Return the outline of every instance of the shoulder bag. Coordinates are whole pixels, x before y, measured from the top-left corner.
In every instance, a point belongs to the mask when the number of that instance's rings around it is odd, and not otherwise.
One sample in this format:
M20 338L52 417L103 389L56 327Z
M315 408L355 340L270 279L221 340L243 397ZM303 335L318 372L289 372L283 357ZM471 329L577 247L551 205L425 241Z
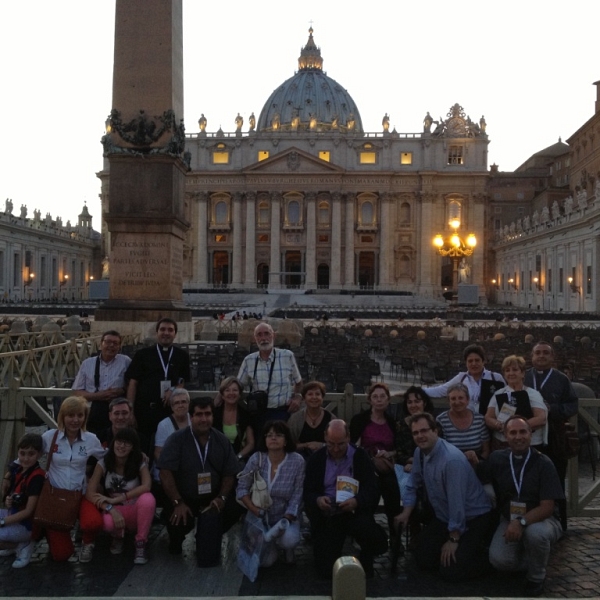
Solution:
M48 475L55 446L59 430L57 429L52 441L50 451L48 456L46 472L46 478L40 495L38 500L34 517L34 523L41 527L56 530L71 530L74 526L79 514L79 510L82 494L81 490L66 490L52 486L49 480Z

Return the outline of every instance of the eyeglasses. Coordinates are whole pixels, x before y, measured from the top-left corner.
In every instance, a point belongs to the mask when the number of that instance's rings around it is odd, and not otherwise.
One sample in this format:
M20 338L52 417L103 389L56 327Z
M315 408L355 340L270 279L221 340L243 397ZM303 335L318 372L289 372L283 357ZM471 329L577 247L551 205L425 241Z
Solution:
M349 443L346 441L342 441L344 442L326 442L326 446L329 448L341 448L347 445Z
M117 446L117 445L122 447L125 448L132 448L133 446L134 445L130 442L125 441L121 440L115 440L114 445Z
M265 433L265 438L284 438L285 436L284 434L278 433L270 432L266 434Z
M423 428L421 429L412 431L412 436L415 437L426 434L427 432L432 430L432 428Z

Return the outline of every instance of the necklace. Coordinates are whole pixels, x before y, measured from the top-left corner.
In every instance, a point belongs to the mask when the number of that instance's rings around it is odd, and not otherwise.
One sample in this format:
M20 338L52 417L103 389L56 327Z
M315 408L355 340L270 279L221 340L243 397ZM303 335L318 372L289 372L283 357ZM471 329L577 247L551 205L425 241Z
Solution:
M306 415L310 425L313 427L315 427L320 419L323 413L323 409L319 407L317 417L312 417L307 410Z

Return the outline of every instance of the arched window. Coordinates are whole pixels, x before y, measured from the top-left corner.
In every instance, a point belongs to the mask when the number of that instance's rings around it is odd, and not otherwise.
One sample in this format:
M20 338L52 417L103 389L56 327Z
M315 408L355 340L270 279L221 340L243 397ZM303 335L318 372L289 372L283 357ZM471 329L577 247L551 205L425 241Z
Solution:
M269 208L268 203L263 201L259 203L258 210L258 223L261 225L267 225L269 222Z
M450 200L447 207L448 209L448 224L452 227L457 228L461 225L462 219L462 206L460 200Z
M403 253L400 258L400 277L409 277L411 274L411 262L410 257Z
M361 223L363 226L368 225L373 225L373 206L371 202L364 202L361 207Z
M319 203L318 212L318 221L320 225L330 225L330 210L328 202L323 201Z
M296 225L300 224L300 207L299 202L294 200L289 202L288 207L288 211L287 220L290 225Z
M407 202L403 202L400 206L400 224L409 224L411 221L411 205Z
M215 207L215 222L218 224L223 224L227 223L228 212L227 205L224 201L219 201Z

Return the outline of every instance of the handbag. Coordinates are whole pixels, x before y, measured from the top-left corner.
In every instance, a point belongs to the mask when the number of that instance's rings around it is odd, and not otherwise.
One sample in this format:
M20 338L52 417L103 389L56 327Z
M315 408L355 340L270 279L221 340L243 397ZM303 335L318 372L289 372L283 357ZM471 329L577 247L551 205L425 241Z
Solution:
M269 493L267 483L260 473L260 469L262 466L262 453L259 453L259 468L254 473L254 480L250 492L252 503L257 507L264 510L268 510L272 504L272 500Z
M44 483L36 506L36 510L34 516L34 523L40 527L56 530L65 530L70 531L74 526L79 514L79 510L82 494L81 490L68 490L59 488L52 486L48 478L48 474L50 467L56 441L59 432L57 428L52 441L50 452L48 456L47 465L46 479Z

